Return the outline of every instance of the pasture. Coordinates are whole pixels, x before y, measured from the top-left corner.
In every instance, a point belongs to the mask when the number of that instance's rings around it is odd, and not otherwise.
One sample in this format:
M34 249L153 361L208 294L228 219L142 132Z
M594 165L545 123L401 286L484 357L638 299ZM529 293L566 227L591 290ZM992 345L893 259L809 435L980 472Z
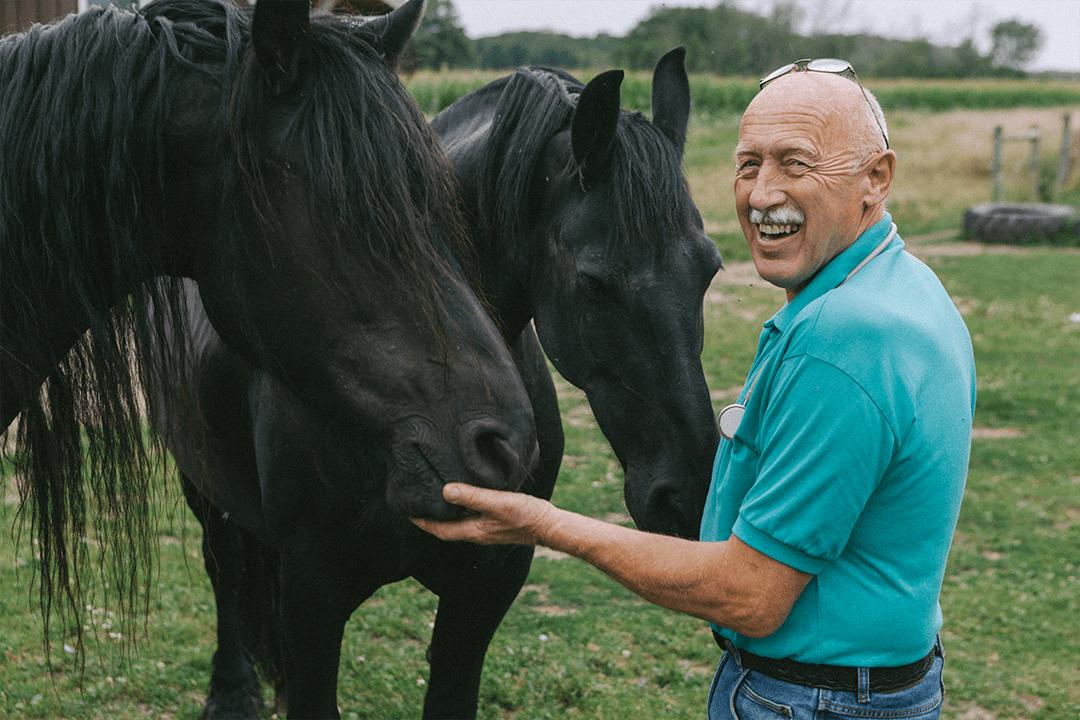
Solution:
M1055 153L1062 107L1031 108L1021 99L1010 109L981 110L977 104L941 112L906 110L890 113L893 142L900 158L891 209L908 246L936 270L968 322L974 340L979 379L979 397L969 482L944 589L947 700L945 717L967 720L1050 719L1080 717L1080 644L1080 558L1080 376L1076 371L1080 348L1080 249L979 248L958 242L962 208L989 198L990 127L1003 123L1008 133L1041 124L1047 156ZM480 716L487 718L699 718L718 653L704 623L651 607L582 563L541 550L525 587L491 644L482 685ZM158 504L159 561L146 626L120 627L107 608L90 609L84 672L59 640L51 649L54 673L47 670L31 577L35 551L26 534L19 543L9 530L16 521L16 489L7 483L0 514L0 718L195 718L201 707L213 644L213 603L199 551L198 528L173 484L163 486ZM728 110L695 116L687 151L687 169L696 199L728 264L706 297L705 368L716 407L732 401L751 359L760 325L783 302L783 294L757 280L748 262L730 197L731 159L738 118ZM410 580L382 590L353 616L343 646L339 694L346 718L418 718L428 669L424 658L436 598ZM628 524L622 502L620 470L579 391L558 383L568 447L554 501L563 507ZM1020 150L1011 162L1010 199L1024 199ZM1076 170L1065 200L1080 204L1080 173ZM129 638L136 637L136 651L125 654ZM1072 98L1074 120L1080 119L1078 100Z

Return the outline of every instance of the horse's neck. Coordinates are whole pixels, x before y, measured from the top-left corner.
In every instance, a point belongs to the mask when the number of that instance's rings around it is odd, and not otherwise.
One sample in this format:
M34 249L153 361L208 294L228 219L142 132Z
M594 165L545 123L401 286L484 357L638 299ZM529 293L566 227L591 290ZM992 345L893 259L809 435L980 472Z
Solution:
M458 128L434 125L440 134L457 176L459 188L466 208L466 219L476 245L476 270L471 275L492 314L492 318L508 340L517 338L532 318L532 306L530 294L530 248L517 246L528 239L504 237L497 233L484 237L482 228L485 224L479 214L485 210L480 205L481 160L485 134L482 126L466 119L470 129L460 134L455 132Z
M533 317L532 299L530 291L531 259L531 248L521 246L529 240L525 237L507 237L495 232L491 237L480 238L480 244L477 249L478 272L473 275L479 286L477 290L484 298L494 320L508 341L517 338ZM473 228L477 227L474 219Z

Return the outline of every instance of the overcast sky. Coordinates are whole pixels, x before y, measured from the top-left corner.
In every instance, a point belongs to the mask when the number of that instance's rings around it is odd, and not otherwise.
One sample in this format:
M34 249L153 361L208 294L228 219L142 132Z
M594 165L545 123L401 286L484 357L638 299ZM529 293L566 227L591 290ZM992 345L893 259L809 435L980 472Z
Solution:
M988 48L989 29L1000 20L1017 18L1040 27L1044 37L1042 50L1029 66L1034 70L1054 69L1080 72L1080 0L796 0L806 13L803 30L825 32L866 32L893 37L909 38L923 36L937 43L956 44L972 34L983 51ZM658 5L673 6L715 5L715 1L701 0L490 0L454 0L466 32L475 37L522 29L550 29L569 34L587 36L602 32L618 35L624 34L648 14L650 8ZM737 0L736 4L745 9L766 12L773 4L773 0Z

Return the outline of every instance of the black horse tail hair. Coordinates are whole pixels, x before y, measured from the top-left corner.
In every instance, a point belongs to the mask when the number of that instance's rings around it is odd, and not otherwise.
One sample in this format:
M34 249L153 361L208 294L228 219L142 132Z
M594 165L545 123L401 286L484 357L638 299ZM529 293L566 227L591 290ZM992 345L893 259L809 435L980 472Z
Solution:
M242 530L242 544L243 580L241 594L240 630L241 642L248 660L255 668L264 682L279 690L284 686L284 676L281 659L281 640L279 628L279 557L277 552Z

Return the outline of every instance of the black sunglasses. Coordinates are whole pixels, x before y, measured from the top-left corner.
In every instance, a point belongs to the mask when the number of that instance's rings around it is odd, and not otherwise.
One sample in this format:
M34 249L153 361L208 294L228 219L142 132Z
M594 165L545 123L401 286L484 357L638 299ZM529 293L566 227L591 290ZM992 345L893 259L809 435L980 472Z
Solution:
M858 85L868 105L885 142L886 149L890 148L888 136L864 88L858 78L853 67L849 61L835 58L822 58L820 59L801 59L778 68L759 80L759 90L764 88L767 84L778 78L793 72L806 71L834 74L850 79Z

